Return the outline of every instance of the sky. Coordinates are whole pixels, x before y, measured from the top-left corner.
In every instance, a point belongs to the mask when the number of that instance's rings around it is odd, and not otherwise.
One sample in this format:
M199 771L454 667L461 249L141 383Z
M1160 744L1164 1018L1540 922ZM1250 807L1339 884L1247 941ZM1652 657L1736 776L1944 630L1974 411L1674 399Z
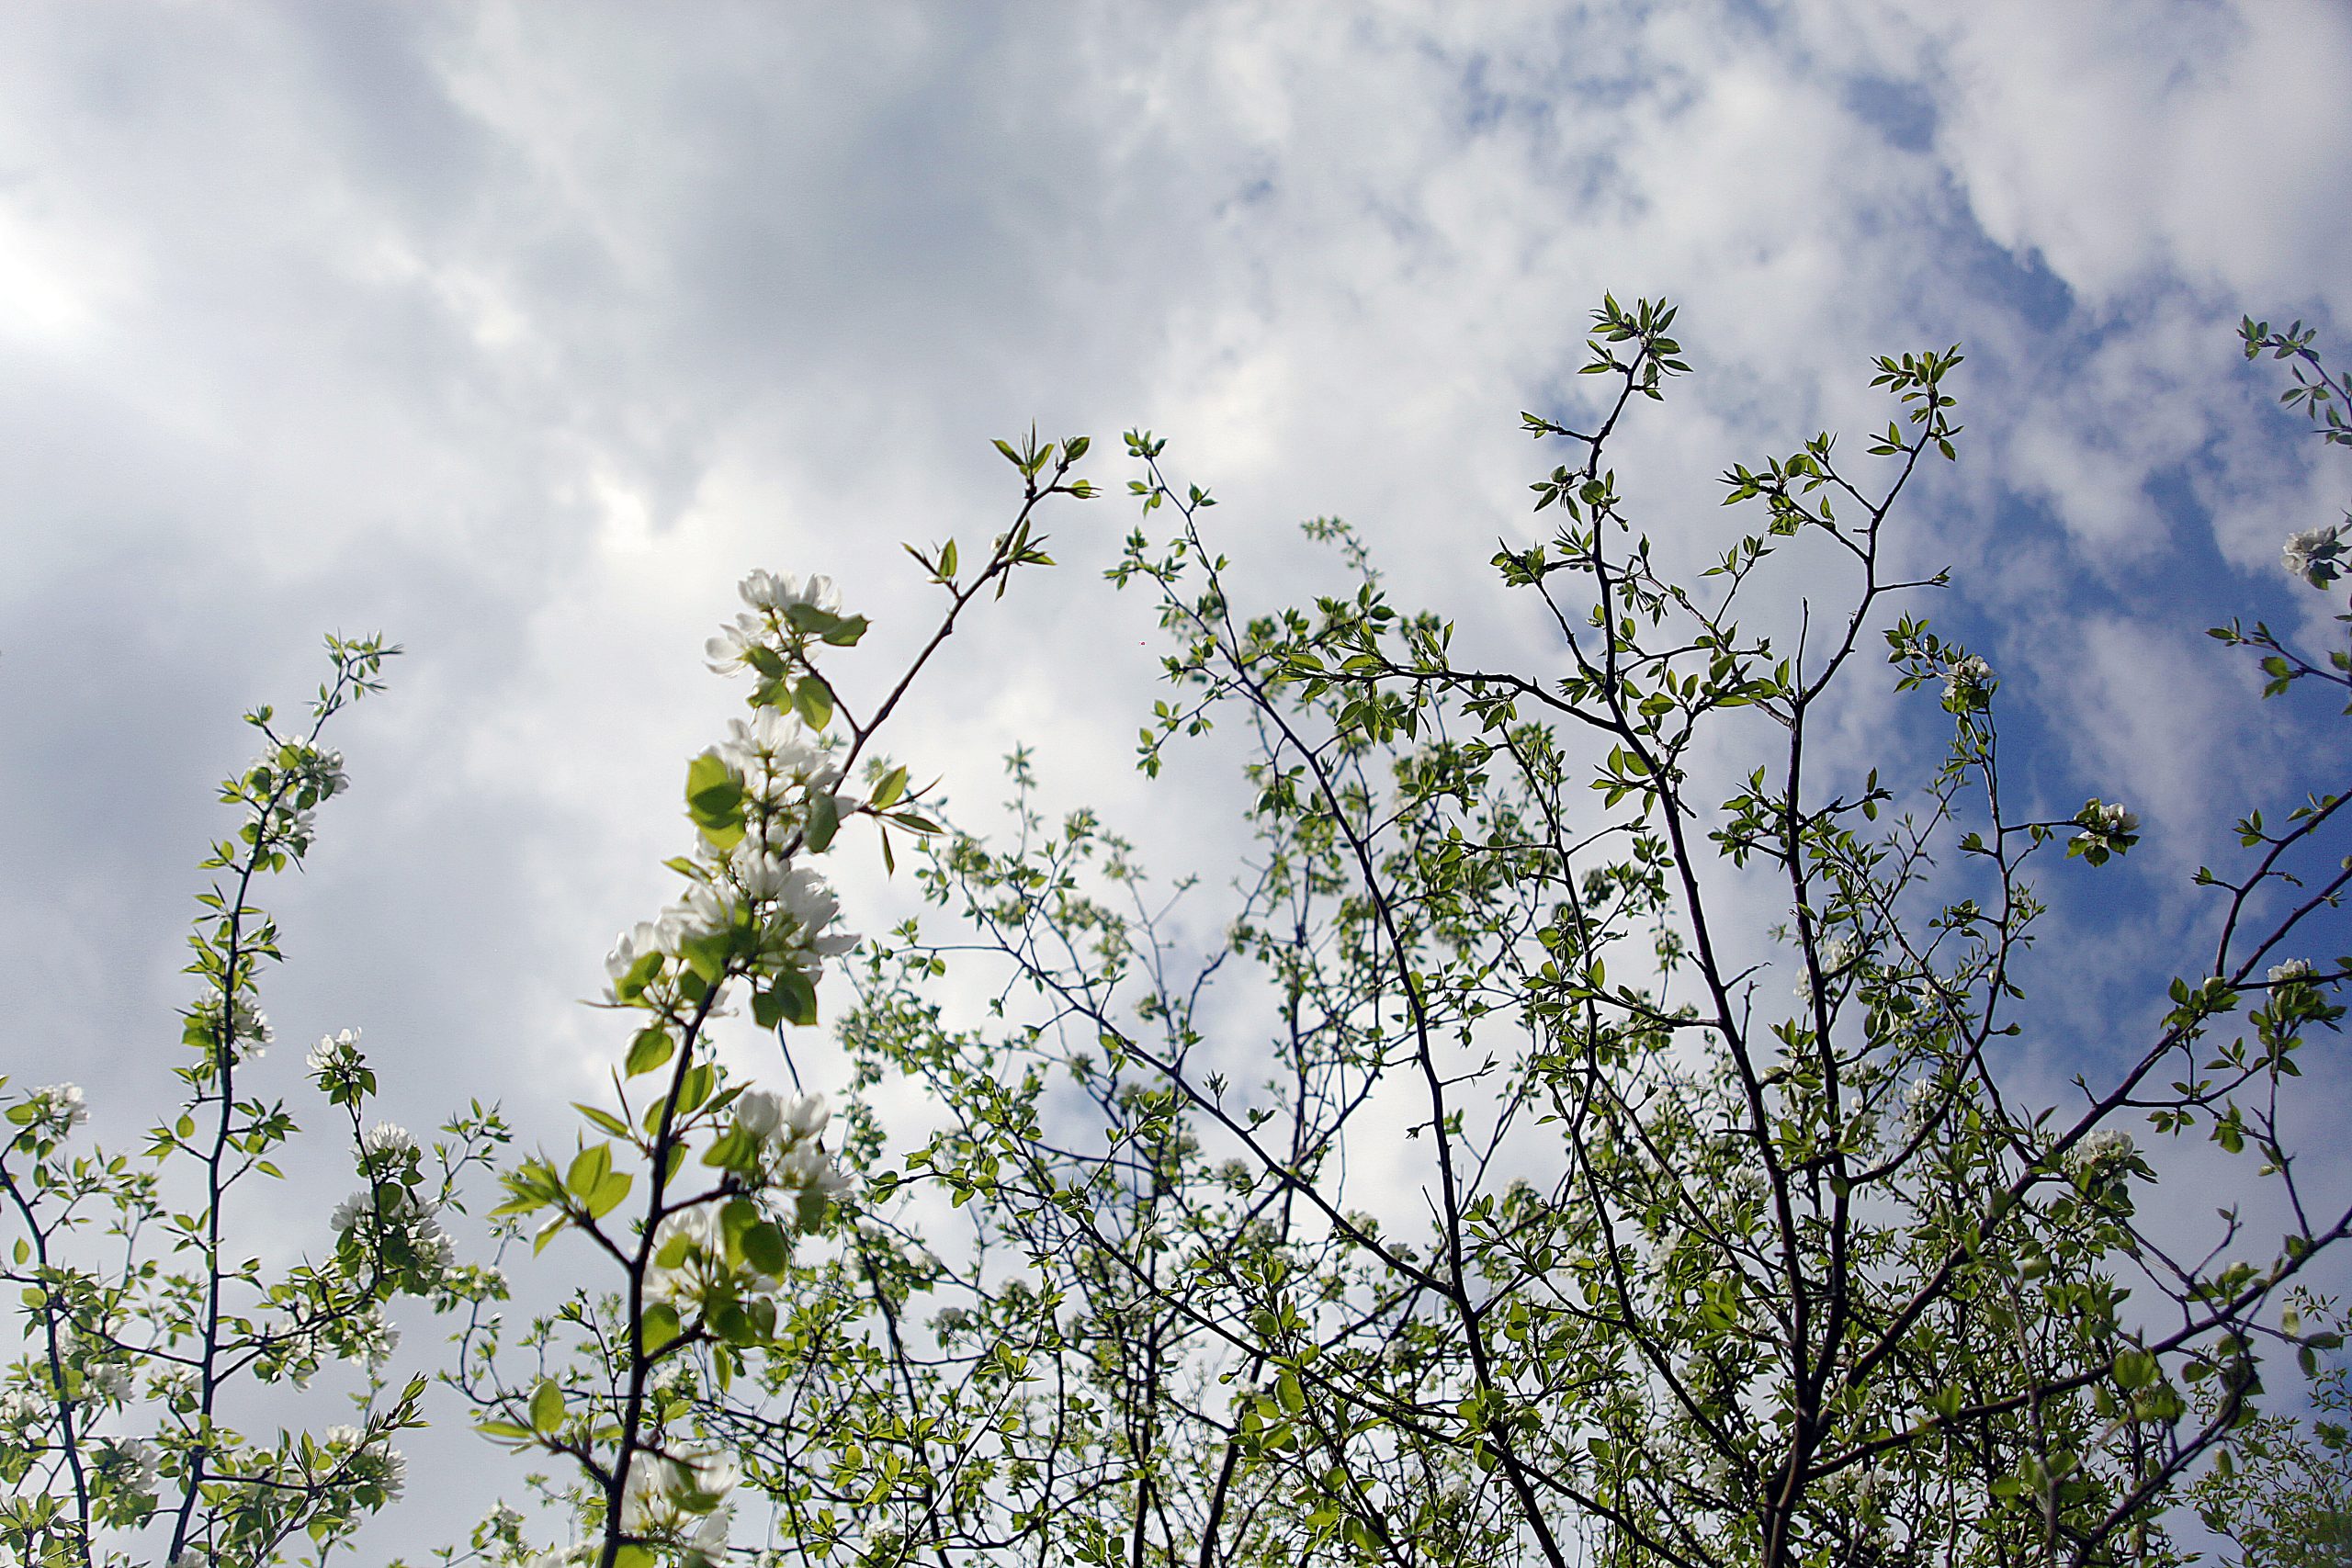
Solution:
M173 1050L196 861L226 823L210 787L252 750L237 714L315 686L322 632L383 632L407 650L337 732L356 788L330 807L308 872L270 890L290 961L265 998L285 1043L362 1027L398 1119L428 1125L459 1096L503 1099L518 1124L564 1137L560 1103L592 1089L616 1040L589 1009L612 934L669 897L682 769L739 700L700 656L747 569L830 573L876 628L847 679L882 681L932 614L900 541L984 543L1017 499L991 436L1091 433L1096 480L1123 490L1120 430L1166 434L1172 472L1215 490L1221 542L1269 595L1321 570L1294 525L1344 515L1408 597L1464 619L1500 656L1538 657L1496 594L1487 558L1543 536L1524 487L1563 456L1529 446L1519 412L1576 412L1583 326L1600 295L1672 297L1694 375L1626 432L1614 463L1668 560L1703 560L1728 536L1714 476L1828 430L1883 426L1871 356L1962 344L1962 460L1929 474L1902 558L1957 581L1929 610L2000 670L2025 792L2066 814L2089 795L2125 799L2147 820L2147 848L2109 887L2058 896L2059 970L2134 979L2179 965L2209 910L2186 886L2233 816L2343 763L2341 731L2269 705L2202 630L2233 614L2319 634L2326 604L2278 570L2285 534L2336 519L2351 484L2235 347L2239 314L2307 321L2335 344L2352 305L2352 10L2311 0L1984 3L934 5L60 4L0 9L0 852L14 873L0 924L18 979L0 1071L87 1085L103 1131L140 1124ZM1111 499L1048 519L1058 560L972 625L903 714L889 747L961 802L992 799L1002 753L1027 744L1057 804L1093 803L1171 872L1233 842L1227 795L1145 784L1130 765L1156 666L1148 606L1101 582L1133 513ZM1837 738L1849 761L1917 740L1865 703ZM900 896L843 861L853 927Z

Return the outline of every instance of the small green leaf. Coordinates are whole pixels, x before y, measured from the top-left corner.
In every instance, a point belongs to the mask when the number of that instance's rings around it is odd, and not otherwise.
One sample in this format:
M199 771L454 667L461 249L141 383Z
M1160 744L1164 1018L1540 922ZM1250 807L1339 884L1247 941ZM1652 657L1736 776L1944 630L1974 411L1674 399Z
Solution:
M564 1185L567 1191L575 1197L584 1200L595 1192L611 1168L610 1145L599 1143L582 1148L575 1156L566 1175Z
M653 1070L666 1062L674 1052L674 1042L665 1029L655 1026L643 1029L631 1043L626 1060L626 1075L633 1077Z
M813 1025L818 1021L818 1006L814 983L796 969L787 967L779 971L770 984L769 992L775 998L784 1021L804 1027Z
M631 1136L630 1130L626 1123L607 1111L581 1102L572 1102L574 1107L584 1118L603 1131L626 1140Z
M763 1275L781 1276L786 1262L786 1247L782 1230L772 1222L761 1219L743 1232L741 1243L746 1261L752 1269Z
M586 1212L591 1219L601 1219L624 1201L633 1186L633 1176L625 1172L608 1172L585 1200Z
M551 1434L560 1427L562 1418L563 1402L560 1389L550 1380L541 1380L534 1393L529 1410L532 1429L540 1434Z
M692 819L707 830L741 827L741 809L745 797L742 784L716 751L706 751L691 761L685 795Z
M831 793L816 790L808 796L808 812L804 842L810 852L821 852L828 848L839 829L839 798Z
M684 1330L675 1306L666 1303L658 1303L645 1310L639 1327L639 1338L641 1353L650 1358L680 1337Z
M821 679L812 674L797 682L793 691L793 708L811 729L822 731L832 717L833 705L831 692Z

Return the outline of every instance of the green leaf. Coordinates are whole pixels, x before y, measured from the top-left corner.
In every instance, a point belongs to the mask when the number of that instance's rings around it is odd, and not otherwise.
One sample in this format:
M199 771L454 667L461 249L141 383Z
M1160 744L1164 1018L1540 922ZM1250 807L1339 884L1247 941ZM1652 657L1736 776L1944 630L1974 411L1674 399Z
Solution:
M717 831L730 828L740 830L741 808L745 796L742 784L716 751L706 751L690 761L685 797L691 818L706 831Z
M830 722L833 710L832 695L821 679L812 674L800 680L793 688L793 708L811 729L822 731Z
M752 1269L763 1275L777 1276L782 1274L786 1261L786 1245L781 1229L772 1222L761 1219L743 1232L741 1243L746 1261Z
M810 852L821 852L827 849L837 832L840 819L838 797L829 792L816 791L808 796L808 811L804 842Z
M631 1043L626 1060L625 1068L627 1076L633 1077L653 1070L666 1062L674 1052L675 1043L666 1030L658 1026L650 1026L639 1032Z
M649 1358L680 1338L684 1331L676 1307L667 1303L658 1303L646 1309L639 1325L639 1339L641 1353Z
M530 1403L529 1412L532 1429L540 1434L551 1434L560 1426L563 1411L563 1402L560 1389L550 1380L542 1380L535 1391Z
M590 1219L601 1219L624 1201L633 1186L633 1175L618 1171L606 1174L587 1197L585 1205Z
M756 1163L760 1140L743 1127L734 1125L716 1138L703 1156L702 1164L708 1167L740 1170L750 1169Z
M733 950L734 935L732 930L705 933L689 939L682 944L682 956L693 973L707 984L715 983L724 972Z
M583 1201L594 1193L611 1169L610 1145L601 1142L582 1148L576 1156L566 1175L564 1185L567 1192Z
M788 967L779 971L771 981L767 991L783 1020L798 1026L812 1026L818 1021L818 1006L814 983L798 970Z
M584 1118L603 1131L626 1140L631 1136L631 1131L625 1122L606 1111L582 1102L572 1102L574 1107Z
M902 796L908 777L908 769L902 765L893 769L878 782L869 800L869 805L876 809L884 809L895 804Z

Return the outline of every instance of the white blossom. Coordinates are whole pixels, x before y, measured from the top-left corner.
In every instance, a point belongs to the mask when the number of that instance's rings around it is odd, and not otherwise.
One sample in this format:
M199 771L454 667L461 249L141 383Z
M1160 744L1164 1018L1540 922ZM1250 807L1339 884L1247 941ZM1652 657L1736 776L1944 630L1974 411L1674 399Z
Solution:
M314 1077L322 1077L336 1076L348 1071L357 1062L360 1030L347 1027L334 1034L322 1036L306 1056L306 1066Z
M826 1096L820 1092L797 1095L782 1109L782 1122L795 1140L814 1139L820 1134L828 1123L831 1113Z
M36 1109L31 1125L53 1136L63 1136L86 1122L89 1114L81 1087L70 1082L48 1086L33 1090L27 1102Z
M127 1368L118 1364L105 1364L90 1369L85 1375L85 1386L97 1396L110 1402L119 1403L128 1399L132 1392L132 1379Z
M776 1170L779 1182L787 1188L802 1189L814 1187L830 1166L830 1160L822 1148L813 1144L801 1144L788 1150L778 1162Z
M90 1448L96 1472L118 1490L142 1495L153 1495L160 1480L160 1455L153 1443L138 1438L109 1438L97 1439Z
M838 592L829 576L814 574L803 581L788 574L780 575L756 570L747 574L739 584L739 594L753 610L783 615L796 605L807 604L830 613L837 613L841 605Z
M1836 934L1818 943L1815 955L1819 969L1825 982L1834 987L1854 963L1860 950L1849 937ZM1810 1002L1814 996L1812 975L1808 972L1800 974L1794 988L1795 997L1802 1002Z
M730 720L728 738L715 751L741 779L752 795L772 804L780 804L790 793L833 789L841 774L827 755L821 738L807 728L794 714L763 707L752 720Z
M1905 1085L1901 1098L1903 1106L1899 1123L1905 1134L1917 1132L1934 1109L1939 1094L1938 1081L1931 1076L1922 1076L1914 1078Z
M699 1455L683 1459L642 1451L634 1458L622 1497L622 1528L633 1533L684 1529L692 1521L697 1548L705 1542L708 1517L719 1515L716 1548L723 1550L727 1526L723 1500L736 1486L740 1473L731 1462L717 1455Z
M768 1091L751 1089L739 1098L734 1106L737 1123L753 1137L764 1139L774 1134L782 1123L783 1105L779 1097Z
M47 1422L54 1410L51 1401L31 1388L16 1385L0 1392L0 1427L21 1428Z
M605 961L610 982L606 991L606 1000L618 1002L617 986L630 976L647 956L657 953L675 956L678 942L665 939L665 931L653 921L641 921L619 934Z
M855 948L859 940L855 934L831 929L839 913L839 899L822 878L806 868L794 867L776 900L779 929L788 963L813 980L821 974L823 960L847 953Z
M2092 801L2077 819L2083 830L2077 840L2112 852L2123 846L2118 840L2136 836L2141 827L2140 818L2119 803L2103 803Z
M265 1012L244 998L236 998L229 1004L230 1037L238 1046L237 1055L240 1060L257 1060L265 1055L267 1048L274 1041L274 1032Z
M2081 1177L2104 1171L2131 1159L2136 1152L2133 1141L2128 1134L2117 1129L2101 1129L2089 1134L2068 1153L2066 1163L2070 1173Z
M748 836L730 858L728 867L737 886L748 899L754 902L769 902L777 898L789 884L789 863Z
M2308 959L2294 957L2268 969L2267 979L2274 984L2282 984L2307 979L2313 974L2313 966Z
M729 673L742 665L749 649L764 645L767 629L758 618L750 615L740 615L733 623L722 626L718 634L707 641L706 651L708 667L716 673Z
M401 1339L400 1330L385 1317L380 1304L372 1304L363 1312L340 1321L335 1327L334 1334L345 1354L362 1359L372 1369L381 1367L396 1350Z
M1996 672L1987 661L1979 656L1971 655L1955 661L1946 672L1945 694L1947 705L1977 706L1996 681Z
M722 894L707 886L695 886L667 912L659 931L673 957L679 955L686 942L700 937L727 931L734 923L734 908Z
M362 1149L369 1155L388 1155L396 1158L414 1151L417 1146L414 1139L406 1130L394 1123L379 1122L367 1132L362 1137Z
M2289 537L2282 551L2282 565L2289 573L2317 588L2327 588L2343 572L2346 546L2341 524L2299 531Z

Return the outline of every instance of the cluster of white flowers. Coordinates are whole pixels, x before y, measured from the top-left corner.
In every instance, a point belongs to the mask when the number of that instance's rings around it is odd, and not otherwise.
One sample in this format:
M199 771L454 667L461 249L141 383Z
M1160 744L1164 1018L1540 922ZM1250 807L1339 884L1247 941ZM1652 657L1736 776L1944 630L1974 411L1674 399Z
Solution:
M81 1087L70 1082L48 1086L33 1090L26 1102L31 1112L28 1126L39 1135L63 1137L87 1121L89 1113Z
M372 1443L363 1442L365 1434L358 1428L345 1424L330 1427L325 1436L327 1450L336 1457L345 1479L361 1485L372 1485L381 1489L387 1501L397 1501L404 1492L406 1474L405 1456L380 1437Z
M132 1379L130 1371L122 1365L108 1363L88 1369L85 1373L85 1389L91 1396L114 1404L121 1404L130 1397L132 1391Z
M400 1331L385 1315L380 1305L371 1304L368 1309L340 1322L337 1328L346 1354L363 1360L372 1369L379 1368L389 1360L400 1343Z
M391 1164L404 1163L406 1156L416 1151L418 1146L413 1135L397 1124L379 1122L366 1132L362 1136L361 1146L364 1153L370 1156L378 1156Z
M307 1068L322 1089L339 1087L360 1065L362 1060L358 1048L361 1032L355 1028L346 1028L334 1034L322 1036L308 1054L306 1060Z
M266 1015L249 998L242 996L230 998L226 1009L227 1023L226 1035L238 1062L258 1060L274 1042L274 1032ZM217 1043L221 1034L222 1003L216 994L202 997L192 1010L210 1040Z
M2111 1169L2134 1156L2137 1148L2129 1134L2114 1129L2100 1129L2090 1134L2069 1151L2065 1160L2069 1173L2080 1179L2086 1179Z
M1939 1089L1936 1079L1930 1076L1921 1076L1911 1080L1905 1086L1902 1095L1903 1110L1900 1122L1906 1133L1915 1132L1930 1112L1939 1099Z
M767 808L789 810L812 793L831 793L841 783L840 772L828 754L821 739L803 726L794 715L764 707L750 721L729 720L729 738L712 750L741 783L752 800Z
M373 1222L371 1235L379 1245L401 1244L435 1274L453 1267L455 1260L455 1245L438 1220L435 1207L406 1187L388 1182L379 1187L354 1191L337 1205L330 1221L338 1236L352 1232L365 1220ZM372 1139L379 1133L396 1134L405 1139L406 1134L397 1127L380 1126L368 1135Z
M1755 1166L1740 1164L1733 1166L1724 1176L1724 1189L1736 1201L1762 1203L1770 1197L1770 1183L1763 1171Z
M1820 942L1815 953L1823 979L1833 988L1860 956L1860 949L1853 940L1844 935L1835 935ZM1814 996L1812 976L1807 972L1800 974L1794 987L1794 994L1800 1002L1810 1003Z
M716 1285L745 1289L758 1295L773 1292L780 1281L749 1269L733 1269L727 1259L722 1206L712 1201L667 1214L655 1232L653 1253L656 1264L648 1275L647 1287L654 1297L684 1305L697 1300Z
M1955 661L1947 671L1945 681L1945 705L1956 711L1980 707L1996 682L1996 672L1987 661L1981 657L1971 655Z
M822 1216L829 1203L848 1194L854 1183L824 1150L820 1139L831 1117L826 1097L820 1092L785 1098L761 1089L740 1095L734 1105L737 1128L758 1142L764 1184L792 1195L800 1224L813 1226ZM729 1265L720 1204L707 1201L666 1215L656 1232L652 1251L657 1266L650 1284L658 1295L681 1303L699 1298L709 1288L721 1284L763 1293L776 1288L777 1280Z
M2284 570L2316 588L2327 588L2345 570L2346 542L2344 537L2344 525L2338 524L2297 532L2289 537L2281 553Z
M1883 1472L1873 1464L1864 1464L1838 1471L1821 1480L1820 1495L1834 1506L1843 1508L1852 1508L1866 1503L1876 1494L1883 1481Z
M0 1392L0 1427L15 1432L38 1425L45 1425L55 1412L52 1402L38 1391L25 1386L13 1386Z
M2315 971L2308 959L2295 958L2284 962L2268 969L2267 977L2272 984L2286 984L2310 978Z
M859 939L855 934L832 928L839 913L839 900L820 874L753 847L748 837L728 863L728 873L745 900L741 907L712 885L696 885L655 920L640 922L618 936L606 959L609 1000L621 1001L620 987L638 972L648 955L659 954L666 964L676 964L695 940L735 928L739 908L751 908L759 925L761 950L775 965L791 967L813 980L821 974L824 962L854 950Z
M821 1093L798 1094L788 1100L768 1091L751 1090L739 1097L734 1106L738 1123L756 1138L776 1140L791 1147L813 1144L829 1123L831 1112L826 1096Z
M152 1496L160 1482L160 1455L153 1443L135 1438L107 1438L97 1439L90 1448L90 1467L96 1479L112 1491Z
M2093 801L2077 820L2083 829L2077 841L2112 853L2124 847L2120 840L2136 837L2141 826L2140 818L2119 803L2101 803Z
M753 570L739 582L739 594L750 608L707 642L706 652L713 671L729 674L751 662L752 649L797 644L804 635L791 626L788 616L794 606L806 605L831 614L839 613L839 595L829 577L813 575L804 582L791 576Z
M622 1529L633 1534L675 1534L682 1537L690 1560L714 1562L725 1557L733 1506L726 1499L740 1478L734 1463L717 1454L680 1458L642 1451L633 1459L622 1499Z

